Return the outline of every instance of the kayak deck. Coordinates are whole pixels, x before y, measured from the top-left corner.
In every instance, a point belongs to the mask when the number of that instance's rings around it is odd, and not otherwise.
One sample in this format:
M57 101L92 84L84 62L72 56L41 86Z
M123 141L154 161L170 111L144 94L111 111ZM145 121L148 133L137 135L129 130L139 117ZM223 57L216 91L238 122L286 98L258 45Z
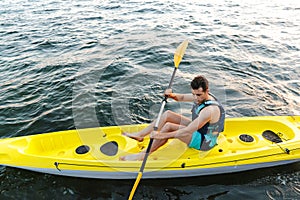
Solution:
M162 178L214 174L232 172L272 166L300 161L300 116L273 116L271 117L258 117L230 118L225 120L225 131L218 137L218 145L211 150L206 152L188 148L185 144L176 139L172 139L165 145L149 156L145 170L145 178ZM0 164L53 174L97 178L135 178L142 161L119 161L120 156L141 152L148 146L149 137L142 142L123 136L121 132L136 132L146 127L147 124L139 125L116 126L65 131L4 139L0 139ZM271 137L266 138L265 132ZM276 139L272 141L272 137Z

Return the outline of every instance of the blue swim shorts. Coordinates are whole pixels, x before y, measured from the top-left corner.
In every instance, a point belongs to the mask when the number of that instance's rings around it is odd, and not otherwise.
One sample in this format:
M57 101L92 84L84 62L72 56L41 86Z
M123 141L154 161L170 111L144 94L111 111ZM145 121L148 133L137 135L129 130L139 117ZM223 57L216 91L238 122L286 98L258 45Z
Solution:
M192 135L191 141L190 142L188 146L188 147L193 148L195 149L200 150L200 147L202 142L202 138L201 134L197 131L195 131Z
M193 148L198 150L202 150L206 151L212 149L217 143L217 141L218 135L209 134L205 134L203 137L202 134L197 131L195 131L192 136L191 140L188 146L188 147Z

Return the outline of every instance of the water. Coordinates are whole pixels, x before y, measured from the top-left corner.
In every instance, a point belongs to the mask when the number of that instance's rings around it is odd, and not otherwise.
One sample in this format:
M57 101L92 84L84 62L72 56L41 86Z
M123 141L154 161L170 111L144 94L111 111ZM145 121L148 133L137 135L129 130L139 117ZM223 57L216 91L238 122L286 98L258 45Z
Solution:
M217 1L91 1L19 0L13 1L1 0L0 8L0 137L10 137L70 129L100 126L147 123L156 116L160 105L162 91L167 87L173 68L173 54L177 46L185 39L189 39L190 43L176 76L173 88L175 92L189 92L188 82L197 74L204 74L211 83L211 91L219 97L225 106L227 117L271 115L300 115L300 65L299 51L300 47L300 3L292 0L286 1L239 1L235 0ZM288 167L251 172L244 174L169 181L142 180L136 195L137 199L241 199L296 199L300 197L299 163ZM125 199L131 190L132 181L114 181L81 179L52 176L8 168L1 168L0 199ZM170 101L165 107L190 116L190 106Z

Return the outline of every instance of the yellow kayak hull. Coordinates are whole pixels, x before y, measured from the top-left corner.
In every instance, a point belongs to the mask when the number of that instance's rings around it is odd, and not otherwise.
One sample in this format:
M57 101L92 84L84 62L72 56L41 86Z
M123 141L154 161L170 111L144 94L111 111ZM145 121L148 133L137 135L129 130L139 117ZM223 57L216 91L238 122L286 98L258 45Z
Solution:
M211 150L206 152L188 148L185 144L176 139L172 139L165 145L149 156L142 178L169 178L211 175L236 172L288 164L300 161L300 116L264 116L259 117L227 118L225 122L225 131L218 137L218 145ZM137 153L144 150L148 146L149 138L141 142L122 136L121 132L135 132L148 126L144 125L132 125L104 127L64 131L10 138L0 139L0 165L25 169L39 172L66 176L109 179L135 179L141 165L141 161L120 161L120 156ZM275 133L281 142L275 142L264 137L263 133L267 131Z

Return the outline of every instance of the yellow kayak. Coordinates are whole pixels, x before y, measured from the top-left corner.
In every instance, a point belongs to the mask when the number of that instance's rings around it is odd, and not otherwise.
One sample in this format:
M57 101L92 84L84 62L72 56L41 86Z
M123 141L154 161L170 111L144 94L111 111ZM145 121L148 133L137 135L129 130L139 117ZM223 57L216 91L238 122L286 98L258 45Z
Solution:
M186 177L229 173L288 164L300 161L300 116L265 116L259 117L227 118L225 122L225 131L221 133L218 139L218 145L211 150L206 152L188 148L185 144L174 138L149 156L143 174L143 178L165 178ZM119 161L120 156L137 153L145 149L149 141L148 137L142 142L123 136L121 132L135 132L148 126L144 125L135 125L115 126L64 131L11 138L0 139L0 165L25 169L39 172L66 176L109 179L135 179L142 161Z

